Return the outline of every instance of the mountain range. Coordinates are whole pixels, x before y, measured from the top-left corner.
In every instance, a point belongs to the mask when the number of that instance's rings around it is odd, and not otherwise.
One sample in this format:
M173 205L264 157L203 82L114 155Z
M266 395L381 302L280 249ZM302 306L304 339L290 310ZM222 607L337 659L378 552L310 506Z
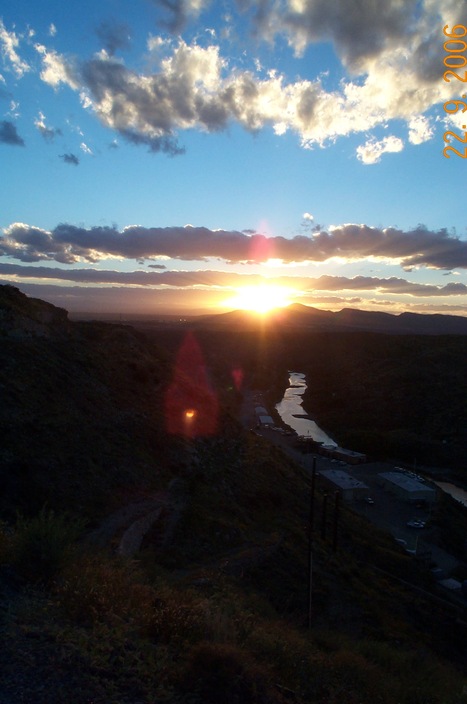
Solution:
M257 327L258 323L270 327L274 326L307 328L318 331L356 331L379 332L389 334L445 335L443 334L467 335L467 317L441 314L422 314L406 312L397 315L388 313L348 308L335 312L323 310L297 303L274 310L263 316L249 311L237 310L222 314L201 317L197 319L196 326L213 328L221 327L249 329Z

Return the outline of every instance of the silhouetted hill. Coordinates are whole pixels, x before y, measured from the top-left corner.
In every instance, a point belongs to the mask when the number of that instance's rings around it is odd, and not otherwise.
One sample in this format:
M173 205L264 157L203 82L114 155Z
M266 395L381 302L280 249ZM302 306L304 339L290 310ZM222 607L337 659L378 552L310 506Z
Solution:
M296 303L286 307L274 310L263 316L247 311L240 310L199 318L193 321L193 325L199 328L233 328L253 330L259 326L266 328L277 327L297 327L311 329L318 331L363 331L396 334L412 334L435 335L448 334L467 335L467 317L436 314L403 313L398 315L381 312L367 311L349 308L336 312L322 310Z
M67 311L39 299L30 298L11 285L0 285L0 335L17 338L48 337L67 334L69 330L68 315Z
M36 509L46 501L52 506L69 505L72 500L86 511L112 502L112 492L120 491L164 473L166 460L161 396L169 374L166 356L131 327L98 323L70 323L65 311L44 302L28 298L12 286L0 286L0 481L2 486L0 509Z

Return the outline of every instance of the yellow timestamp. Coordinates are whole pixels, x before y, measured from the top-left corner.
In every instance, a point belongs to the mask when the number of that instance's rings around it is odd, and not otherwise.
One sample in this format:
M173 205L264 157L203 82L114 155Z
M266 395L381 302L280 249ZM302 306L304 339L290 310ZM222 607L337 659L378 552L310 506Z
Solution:
M467 48L467 43L462 39L467 33L467 28L462 24L457 24L449 31L448 23L443 30L443 35L450 38L442 44L446 55L443 60L444 65L450 70L444 72L443 78L447 83L451 83L452 78L463 83L467 83L467 70L462 77L457 71L467 65L467 59L463 54ZM464 132L464 137L460 136L454 132L449 131L444 133L443 138L448 146L444 147L443 152L446 159L450 159L448 152L452 152L462 159L467 159L467 146L465 146L463 154L452 146L451 137L459 142L463 144L467 144L467 132ZM451 115L456 114L461 109L463 113L467 111L467 103L463 100L448 100L444 105L444 110ZM461 126L463 130L467 130L467 116L466 118L466 124ZM467 94L464 93L460 98L466 98Z
M467 42L461 38L467 36L467 29L464 25L456 24L449 32L449 24L443 28L444 35L449 38L443 45L446 55L443 61L444 65L450 69L444 72L443 77L444 81L451 83L451 78L467 84L467 70L464 70L463 76L458 73L458 70L464 68L467 64L467 58L463 54L467 48ZM446 158L450 158L448 152L452 152L463 159L467 158L467 146L464 147L464 154L453 147L450 137L463 144L467 144L467 132L464 132L463 138L454 132L450 131L446 131L443 136L444 142L448 145L443 149L443 154ZM464 114L467 110L467 102L453 99L444 103L444 109L447 114L455 114L461 109ZM462 129L467 130L467 116L466 118L466 124L462 125ZM466 98L467 94L462 94L460 98Z

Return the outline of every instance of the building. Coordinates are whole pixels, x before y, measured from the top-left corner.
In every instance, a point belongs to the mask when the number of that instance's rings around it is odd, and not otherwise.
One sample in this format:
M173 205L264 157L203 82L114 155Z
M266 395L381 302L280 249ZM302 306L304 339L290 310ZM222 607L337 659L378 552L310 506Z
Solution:
M344 448L333 445L327 445L321 444L318 451L321 455L351 464L367 463L367 457L365 454Z
M363 499L368 496L369 488L366 484L356 479L343 470L330 469L320 471L320 476L323 488L328 488L335 491L340 491L342 498L346 501L350 502Z
M436 490L419 480L401 472L385 472L378 475L378 481L386 490L394 494L403 500L412 503L423 501L424 502L433 503L436 499Z
M358 464L367 462L367 458L365 454L361 453L351 450L340 447L335 447L333 451L331 456L339 460L347 462L349 464Z

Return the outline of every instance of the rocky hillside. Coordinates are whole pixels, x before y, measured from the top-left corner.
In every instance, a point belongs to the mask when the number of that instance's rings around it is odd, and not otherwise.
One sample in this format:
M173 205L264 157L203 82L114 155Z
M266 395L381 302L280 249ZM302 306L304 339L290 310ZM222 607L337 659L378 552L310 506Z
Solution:
M36 337L54 337L67 335L70 329L67 311L56 307L42 300L30 298L23 294L16 288L10 285L1 285L0 290L0 336L18 339L26 339Z
M2 286L0 290L0 479L3 488L0 501L0 508L5 511L20 509L35 511L46 501L53 507L75 503L79 510L90 512L112 503L114 492L131 491L133 486L160 484L170 462L170 439L164 434L163 390L170 373L169 363L164 354L129 327L99 323L70 323L66 312L41 301L29 299L11 286Z

